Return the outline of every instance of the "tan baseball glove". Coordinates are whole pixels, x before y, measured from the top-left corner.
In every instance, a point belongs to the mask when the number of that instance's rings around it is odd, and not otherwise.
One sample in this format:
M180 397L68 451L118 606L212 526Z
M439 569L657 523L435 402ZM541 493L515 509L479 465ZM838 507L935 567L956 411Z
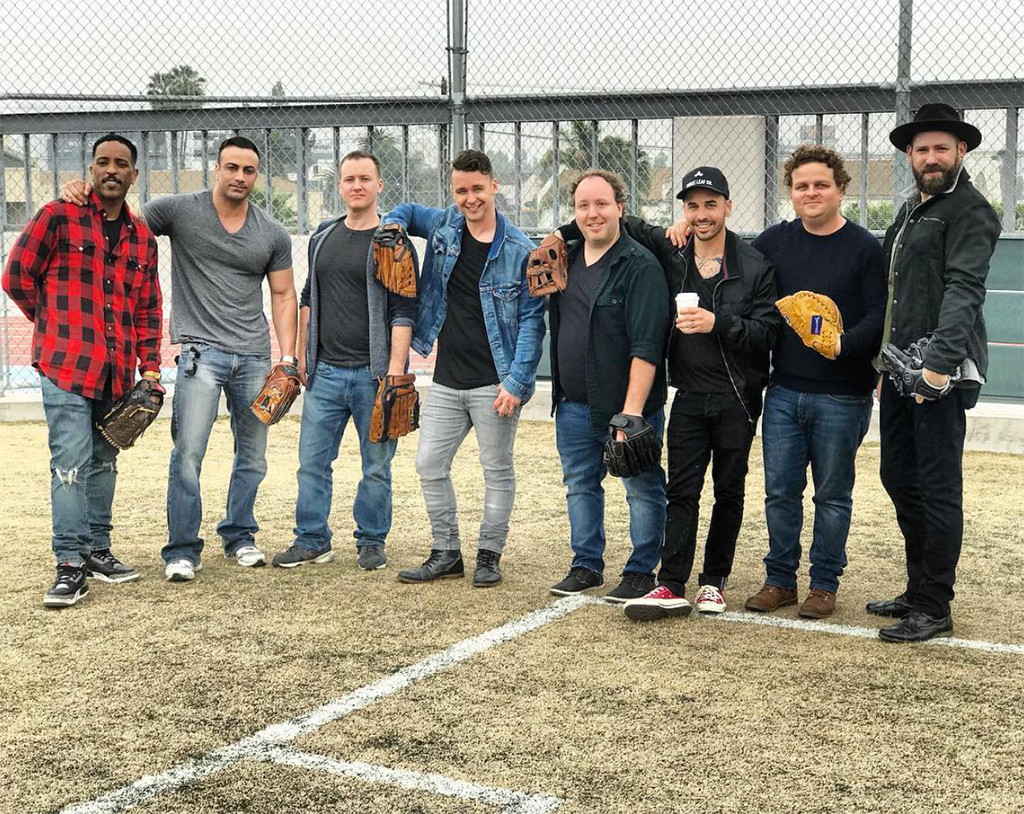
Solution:
M839 338L844 332L841 314L836 304L830 297L810 291L800 291L776 301L776 306L789 326L800 338L803 343L828 359L834 360L837 356L837 347Z

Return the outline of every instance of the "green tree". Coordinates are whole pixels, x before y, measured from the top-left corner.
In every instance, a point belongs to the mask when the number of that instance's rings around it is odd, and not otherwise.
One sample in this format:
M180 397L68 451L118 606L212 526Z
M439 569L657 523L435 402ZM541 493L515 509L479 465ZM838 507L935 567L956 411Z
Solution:
M272 216L287 227L296 227L298 222L296 209L292 204L292 196L281 193L273 193ZM266 195L263 189L254 189L249 200L250 205L266 210Z
M205 95L206 80L195 69L188 65L179 65L166 72L158 72L151 75L147 84L146 95L151 97L151 104L154 109L167 109L202 105L201 97ZM157 132L151 137L155 156L166 156L167 133ZM185 137L179 139L178 150L178 165L183 167L186 151ZM161 97L196 97L188 100L161 100ZM154 168L162 168L159 160Z
M195 69L188 65L179 65L166 72L158 72L151 75L147 86L146 95L153 98L151 104L155 108L178 106L195 103L201 105L201 99L205 94L206 79L201 76ZM180 101L160 101L160 97L198 97L194 100Z
M586 121L573 121L568 123L568 130L560 129L559 144L559 200L561 206L568 206L570 202L570 189L576 174L594 166L617 173L628 183L630 172L633 145L630 140L617 136L597 137L597 158L596 166L592 160L592 147L594 140L594 133L591 123ZM651 178L651 162L646 152L641 147L638 151L637 172L637 186L641 200L646 200ZM541 173L552 174L555 154L550 149L541 158L538 165ZM540 203L542 209L551 205L551 196L549 192Z

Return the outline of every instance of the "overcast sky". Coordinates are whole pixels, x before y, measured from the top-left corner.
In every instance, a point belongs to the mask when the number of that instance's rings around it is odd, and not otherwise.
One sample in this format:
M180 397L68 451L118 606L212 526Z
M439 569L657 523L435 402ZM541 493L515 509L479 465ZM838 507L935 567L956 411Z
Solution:
M207 79L208 95L266 95L279 79L290 96L436 95L436 84L446 72L446 4L437 0L390 0L386 3L345 0L177 0L131 0L91 7L76 0L0 0L0 93L90 93L143 94L150 74L188 63ZM468 0L470 94L475 95L598 91L892 82L895 77L898 0L720 0L708 3L685 3L675 0ZM914 12L914 80L1024 77L1024 21L1020 0L916 0Z

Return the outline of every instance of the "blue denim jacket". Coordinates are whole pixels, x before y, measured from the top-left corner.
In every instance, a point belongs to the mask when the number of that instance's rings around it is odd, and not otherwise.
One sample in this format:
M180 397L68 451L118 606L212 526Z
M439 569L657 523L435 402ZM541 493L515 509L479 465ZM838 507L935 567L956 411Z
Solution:
M505 390L526 402L533 395L546 327L544 321L544 299L529 297L525 270L528 256L535 244L498 212L496 231L480 281L480 294L484 321L496 370ZM423 357L430 353L446 317L447 307L447 284L459 254L465 222L464 217L454 205L443 210L407 203L397 207L382 219L382 223L399 223L412 235L427 239L420 280L419 305L412 343L413 349Z

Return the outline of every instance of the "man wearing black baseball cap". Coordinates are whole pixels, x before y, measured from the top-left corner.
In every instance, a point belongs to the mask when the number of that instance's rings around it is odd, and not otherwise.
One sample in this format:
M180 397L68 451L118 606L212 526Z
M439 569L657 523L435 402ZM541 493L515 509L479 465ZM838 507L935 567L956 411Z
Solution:
M916 182L885 238L884 251L888 273L888 300L883 341L902 349L929 338L923 357L923 378L935 392L929 398L901 396L886 376L880 393L881 479L892 500L905 542L907 589L893 600L869 602L867 612L901 620L879 632L883 640L897 642L922 641L953 632L950 605L962 540L962 457L965 433L965 411L975 406L987 371L987 337L982 310L989 264L1000 230L999 219L990 204L972 184L963 164L966 153L981 144L981 133L947 104L924 104L911 120L890 132L891 144L908 155Z

